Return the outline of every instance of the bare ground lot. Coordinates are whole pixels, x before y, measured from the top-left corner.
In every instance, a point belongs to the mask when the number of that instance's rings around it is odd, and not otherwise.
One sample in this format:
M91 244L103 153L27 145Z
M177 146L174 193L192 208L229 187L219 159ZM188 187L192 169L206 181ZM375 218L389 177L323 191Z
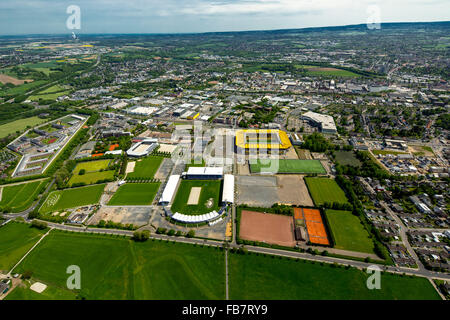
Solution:
M275 176L236 176L237 203L238 205L245 204L256 207L271 207L275 203L279 202L278 194L277 179Z
M251 241L255 241L278 245L292 247L294 247L296 243L293 231L294 229L292 217L282 215L270 214L265 214L260 212L256 212L243 210L241 214L241 218L239 234L240 238Z
M98 224L101 220L108 221L112 221L116 223L128 224L132 224L136 226L142 226L148 224L152 213L152 209L147 207L102 207L91 219L89 222L90 225L94 225Z
M302 176L300 175L277 175L278 193L279 202L283 204L302 206L312 206L314 205Z
M3 85L4 84L10 83L16 85L21 85L25 83L26 82L33 82L33 80L29 79L21 80L4 74L0 74L0 81Z

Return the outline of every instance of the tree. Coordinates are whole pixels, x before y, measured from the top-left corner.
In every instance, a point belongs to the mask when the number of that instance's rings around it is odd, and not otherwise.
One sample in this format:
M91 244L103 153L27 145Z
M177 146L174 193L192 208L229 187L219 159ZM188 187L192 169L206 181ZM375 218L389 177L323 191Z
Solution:
M86 173L85 169L81 169L79 172L79 175L84 175Z
M194 230L190 230L187 234L186 236L187 238L191 238L195 237L195 231Z
M145 230L141 231L135 231L133 235L133 240L136 241L143 242L148 240L150 236L150 231L148 230Z
M31 224L32 227L42 230L47 228L47 226L48 226L46 222L35 220L33 220Z

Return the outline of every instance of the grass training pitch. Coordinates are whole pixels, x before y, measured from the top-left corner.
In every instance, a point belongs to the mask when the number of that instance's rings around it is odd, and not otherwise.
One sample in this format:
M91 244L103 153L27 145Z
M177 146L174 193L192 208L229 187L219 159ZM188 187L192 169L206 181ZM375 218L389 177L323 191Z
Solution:
M0 208L9 208L11 212L20 212L24 211L30 207L35 199L47 184L47 179L42 181L38 181L27 183L19 184L11 186L5 186L1 187L2 189L2 194L0 204Z
M27 118L14 121L1 125L0 126L0 138L6 137L10 134L14 133L17 131L21 131L25 129L29 126L33 127L39 124L43 123L47 121L46 119L42 119L36 116L36 117Z
M109 236L69 233L53 230L24 260L14 271L21 273L27 270L33 271L33 279L56 288L66 288L67 275L66 271L67 265L78 265L82 271L82 286L78 296L88 299L112 299L116 300L125 299L169 299L173 300L186 299L225 299L225 261L223 251L215 248L203 248L181 243L169 243L157 241L135 242L129 239Z
M107 159L105 160L101 160L84 162L78 163L74 170L73 171L74 174L78 174L80 170L84 169L87 172L96 172L98 171L107 169L110 162L111 161Z
M108 171L90 172L83 175L75 174L71 177L68 183L69 187L77 183L92 184L96 183L99 181L110 180L114 179L114 174L115 172L111 170Z
M46 231L33 228L28 224L14 222L10 222L0 228L0 270L9 271L41 237Z
M293 173L302 174L314 173L321 174L325 174L326 171L319 160L308 160L286 159L281 159L279 160L258 160L254 162L250 162L250 169L252 173L286 173L295 174Z
M127 184L120 186L107 205L151 205L159 188L160 183L127 183Z
M335 248L346 250L368 253L374 253L374 246L373 242L370 238L369 233L364 228L359 218L348 211L330 210L326 210L326 217L330 226L332 235L335 242Z
M342 203L348 203L348 201L343 190L339 186L333 179L323 178L317 178L305 177L305 181L312 198L316 206L320 206L326 202L333 203L333 202Z
M178 212L183 214L192 215L199 215L219 210L219 204L221 196L221 189L222 181L214 180L182 180L178 188L175 198L171 207L171 211L174 213ZM188 205L189 196L193 187L201 187L201 192L197 205ZM213 199L212 207L208 205L208 200Z
M67 289L53 286L49 286L41 293L37 293L30 289L30 284L23 284L17 287L11 292L8 295L4 300L76 300L76 293Z
M43 214L76 207L98 203L105 187L105 184L102 184L85 187L77 188L54 191L50 193L45 201L39 210L39 212Z
M351 300L369 300L392 299L402 300L413 299L429 299L440 300L439 296L427 279L389 274L381 274L381 290L369 290L366 285L367 278L371 275L353 268L347 269L326 264L323 265L305 260L291 260L274 256L263 256L252 253L249 255L229 254L229 295L232 300L245 300L249 299L262 300Z
M136 161L136 165L135 166L134 171L127 174L127 178L133 179L134 178L138 178L153 179L156 172L160 166L164 158L160 157L151 156L145 158L141 160Z

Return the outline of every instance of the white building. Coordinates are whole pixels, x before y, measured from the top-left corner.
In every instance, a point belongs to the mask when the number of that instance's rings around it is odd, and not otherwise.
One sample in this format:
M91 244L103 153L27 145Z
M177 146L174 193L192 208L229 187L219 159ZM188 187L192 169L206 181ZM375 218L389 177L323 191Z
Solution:
M337 129L334 120L332 116L326 115L321 114L309 111L302 115L302 119L306 120L310 122L314 125L319 127L323 133L336 133Z
M169 178L164 190L160 199L160 204L166 205L170 204L173 198L179 182L180 180L180 175L171 175Z
M223 185L222 202L225 203L234 203L234 187L235 183L234 176L230 174L225 174L224 177Z
M141 157L146 156L155 150L158 146L157 139L153 139L149 138L142 141L131 146L131 148L127 151L127 155L131 157Z

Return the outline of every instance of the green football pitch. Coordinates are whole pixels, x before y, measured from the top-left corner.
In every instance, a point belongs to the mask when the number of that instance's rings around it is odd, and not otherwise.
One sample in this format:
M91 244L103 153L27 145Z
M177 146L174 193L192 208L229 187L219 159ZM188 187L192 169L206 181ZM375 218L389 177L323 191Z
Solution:
M279 160L257 160L252 163L250 161L250 169L252 173L267 173L306 174L310 173L323 174L327 173L319 160L307 160L285 159L281 159Z
M159 188L160 183L127 183L127 184L120 186L107 205L151 205Z
M155 174L160 166L164 158L162 157L150 156L136 161L134 171L127 174L127 178L131 179L136 178L153 179Z
M183 214L192 215L200 215L214 211L218 211L220 202L222 181L214 180L182 180L178 188L175 198L171 207L171 211L174 213L178 212ZM189 196L193 187L197 187L201 188L200 196L196 205L188 205ZM212 206L207 205L209 199L212 199Z
M316 206L320 206L326 202L333 203L333 202L342 203L349 203L344 192L335 181L336 180L325 178L319 178L305 177L305 181L312 198Z
M103 184L84 187L61 190L59 191L54 191L48 195L48 197L39 210L39 212L43 214L76 207L98 203L106 185Z

